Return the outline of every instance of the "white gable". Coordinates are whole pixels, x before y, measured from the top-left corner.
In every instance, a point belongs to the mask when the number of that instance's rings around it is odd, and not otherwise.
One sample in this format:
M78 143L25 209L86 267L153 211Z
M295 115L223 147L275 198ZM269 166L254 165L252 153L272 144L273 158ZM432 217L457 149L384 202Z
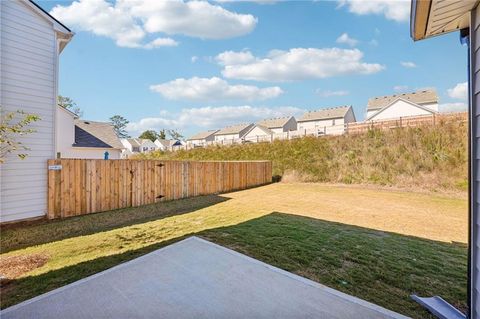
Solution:
M398 99L393 102L370 116L367 120L380 120L393 119L403 117L415 116L428 115L436 113L430 109L408 101L402 99Z
M254 126L245 136L244 135L245 139L255 138L258 136L269 136L272 134L268 132L268 129L266 130L258 126Z

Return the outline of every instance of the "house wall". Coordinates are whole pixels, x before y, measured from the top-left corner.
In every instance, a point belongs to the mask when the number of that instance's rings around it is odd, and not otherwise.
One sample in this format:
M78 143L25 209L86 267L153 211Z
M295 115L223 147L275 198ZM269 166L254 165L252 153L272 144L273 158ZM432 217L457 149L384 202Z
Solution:
M435 112L438 112L438 103L427 103L425 104L421 104L422 106L430 109ZM369 117L373 115L382 109L376 109L378 110L368 111L367 112L366 119L371 118ZM415 112L413 112L412 115L396 115L392 118L396 118L402 116L410 116L421 115L423 114L418 114ZM427 113L428 115L428 112Z
M206 141L205 139L195 139L193 140L187 140L187 146L193 146L191 147L198 145L204 145Z
M118 149L100 148L75 147L72 147L63 153L62 154L62 158L91 159L104 159L104 155L105 151L109 151L109 159L118 159L122 158L122 151Z
M337 119L318 120L312 121L298 122L298 130L302 131L305 130L309 131L318 130L322 130L326 127L336 126L345 124L344 123L344 118L335 118Z
M273 133L278 134L283 133L285 131L283 127L279 127L281 128L272 128L270 129Z
M377 110L367 110L366 116L365 119L371 118L369 117L371 116L378 112L380 109L375 109Z
M257 126L255 126L251 131L244 135L244 138L248 140L255 140L255 138L260 137L270 136L272 134L268 134L263 130Z
M215 135L215 141L229 140L236 139L240 139L239 134L224 134L222 135Z
M421 104L421 105L430 109L436 112L438 112L438 103L427 103L425 104Z
M156 144L150 140L146 139L140 141L142 142L140 149L140 152L144 153L148 153L149 152L154 151L158 148Z
M353 109L351 106L345 115L344 119L344 123L351 123L356 122L356 120Z
M58 134L56 134L56 153L60 152L60 156L65 159L65 154L69 152L72 148L72 144L74 144L75 140L75 132L74 117L68 112L60 107L56 107L56 116L57 130Z
M292 131L296 131L297 129L297 122L295 118L293 117L291 117L287 123L286 123L282 129L283 132ZM278 132L281 133L281 132L282 131Z
M470 42L470 84L469 88L471 127L472 136L470 148L470 164L471 168L469 177L470 183L470 202L471 216L470 231L471 263L469 271L471 283L470 288L471 303L472 305L470 318L478 318L480 315L480 284L479 280L480 274L480 219L478 215L480 210L480 205L479 201L480 195L480 176L479 171L480 155L479 151L480 139L480 74L480 11L477 6L471 13Z
M120 139L120 141L125 148L126 149L125 152L127 153L131 153L132 151L132 146L128 140L124 138Z
M27 159L21 160L14 154L7 155L5 164L1 164L0 201L0 220L4 222L46 215L47 205L47 160L55 157L55 121L57 86L57 42L52 23L32 10L29 6L21 1L16 1L0 1L0 37L1 41L0 60L0 103L3 107L2 112L21 110L39 115L41 120L29 126L37 132L19 139L24 145L30 148Z
M428 111L415 106L405 101L399 100L393 104L389 107L380 112L380 111L376 113L373 117L369 118L369 120L376 120L393 119L403 117L413 116L428 115L433 114Z

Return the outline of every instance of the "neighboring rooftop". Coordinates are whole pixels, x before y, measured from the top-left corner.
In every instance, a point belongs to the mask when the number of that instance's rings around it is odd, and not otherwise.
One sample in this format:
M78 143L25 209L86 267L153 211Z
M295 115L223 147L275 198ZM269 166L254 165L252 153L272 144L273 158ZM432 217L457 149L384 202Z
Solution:
M401 98L414 103L419 104L438 103L438 96L435 90L421 90L416 92L408 93L395 94L393 95L376 97L369 99L367 106L367 110L373 110L380 109L388 105L398 98Z
M75 147L84 147L111 148L120 149L124 148L117 136L111 123L101 122L97 122L85 120L74 119L75 129L75 141L73 145Z
M174 146L181 145L181 142L178 140L174 140L160 139L156 139L155 143L156 142L157 142L164 146L168 148Z
M257 125L252 126L250 130L249 130L247 134L249 134L253 129L257 128L263 131L265 134L270 135L274 133L274 132L267 127L259 124L255 124Z
M217 130L208 130L210 131L206 131L198 133L189 138L188 140L198 140L205 139L213 135L219 131Z
M304 114L301 118L297 120L297 122L301 122L317 120L321 120L339 118L343 118L351 107L352 106L341 106L337 107L334 107L322 109L314 111L309 111Z
M249 123L245 123L243 124L239 124L231 126L228 126L222 129L215 133L215 135L236 134L237 134L253 125L254 124Z
M132 146L133 147L140 147L141 145L137 139L135 138L128 138L126 139Z
M287 117L282 117L267 119L262 120L258 122L257 123L257 124L265 127L270 129L271 128L279 128L284 126L293 116L285 116Z

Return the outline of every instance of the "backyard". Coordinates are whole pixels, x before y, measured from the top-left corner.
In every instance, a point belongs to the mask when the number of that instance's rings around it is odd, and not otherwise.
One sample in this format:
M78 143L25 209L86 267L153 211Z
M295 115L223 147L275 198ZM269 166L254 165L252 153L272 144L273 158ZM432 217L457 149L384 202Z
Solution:
M275 183L267 186L231 193L198 197L47 222L43 221L17 226L2 227L0 265L0 271L3 275L1 308L7 307L139 256L191 235L196 235L273 265L414 318L428 318L429 314L409 298L412 293L424 296L439 295L464 311L466 307L467 263L467 200L460 195L452 196L356 186L339 186L303 183Z

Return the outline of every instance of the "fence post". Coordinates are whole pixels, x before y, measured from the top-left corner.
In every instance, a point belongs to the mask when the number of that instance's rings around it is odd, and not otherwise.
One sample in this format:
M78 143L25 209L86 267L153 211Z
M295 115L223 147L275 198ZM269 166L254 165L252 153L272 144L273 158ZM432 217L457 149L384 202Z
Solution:
M400 128L402 127L402 117L399 118Z

